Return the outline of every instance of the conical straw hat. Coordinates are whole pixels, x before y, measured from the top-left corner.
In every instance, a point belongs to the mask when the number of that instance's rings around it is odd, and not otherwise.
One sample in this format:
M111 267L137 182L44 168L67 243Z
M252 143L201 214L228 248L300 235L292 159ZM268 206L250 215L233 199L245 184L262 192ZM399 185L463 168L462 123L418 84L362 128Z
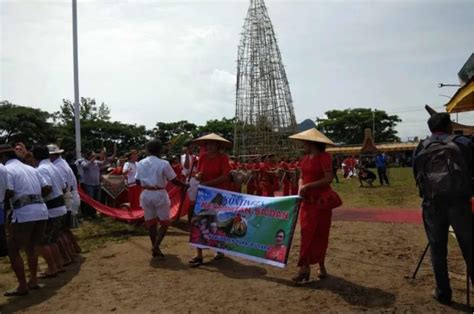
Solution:
M327 137L322 133L315 128L312 128L308 130L288 137L291 139L304 141L308 141L322 143L332 146L336 145Z
M207 135L206 135L194 140L195 143L197 143L209 141L215 141L219 142L228 146L230 146L232 143L226 139L214 133L212 133Z

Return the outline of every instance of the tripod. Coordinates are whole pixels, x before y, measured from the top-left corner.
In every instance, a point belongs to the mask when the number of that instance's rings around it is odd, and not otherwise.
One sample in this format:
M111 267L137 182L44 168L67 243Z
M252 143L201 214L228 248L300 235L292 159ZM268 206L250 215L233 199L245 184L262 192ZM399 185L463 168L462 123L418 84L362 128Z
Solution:
M416 279L417 274L425 257L430 246L429 242L428 242L419 260L416 268L412 276L412 279ZM469 273L470 272L466 271L466 303L469 308L470 306L470 293L471 295L470 288L470 280Z

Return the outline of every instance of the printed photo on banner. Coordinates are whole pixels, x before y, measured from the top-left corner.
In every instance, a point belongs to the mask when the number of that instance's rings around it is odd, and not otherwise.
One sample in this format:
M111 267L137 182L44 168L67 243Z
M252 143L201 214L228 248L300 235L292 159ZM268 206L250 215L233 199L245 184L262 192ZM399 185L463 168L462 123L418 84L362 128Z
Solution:
M227 254L262 263L284 268L286 264L297 219L300 200L299 196L277 197L262 197L231 192L203 186L199 186L190 238L190 245L201 248L212 248Z

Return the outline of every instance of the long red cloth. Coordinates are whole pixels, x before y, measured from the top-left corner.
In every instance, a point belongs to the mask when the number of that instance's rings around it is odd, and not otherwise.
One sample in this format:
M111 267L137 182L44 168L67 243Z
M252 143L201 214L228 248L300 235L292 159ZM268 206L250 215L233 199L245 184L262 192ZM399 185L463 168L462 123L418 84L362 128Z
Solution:
M144 213L142 208L134 208L126 209L110 207L99 202L88 196L79 186L78 190L81 200L102 214L106 216L111 217L118 220L130 222L139 221L144 219ZM169 184L166 189L168 193L170 200L171 205L170 207L172 220L175 220L178 213L181 201L182 195L182 190L179 188L171 184ZM189 208L189 199L186 192L186 195L183 201L183 206L180 215L181 217L187 215Z
M301 240L300 255L299 257L298 266L307 266L319 263L324 263L325 258L328 245L332 214L332 210L322 210L314 205L308 204L303 201L300 208Z

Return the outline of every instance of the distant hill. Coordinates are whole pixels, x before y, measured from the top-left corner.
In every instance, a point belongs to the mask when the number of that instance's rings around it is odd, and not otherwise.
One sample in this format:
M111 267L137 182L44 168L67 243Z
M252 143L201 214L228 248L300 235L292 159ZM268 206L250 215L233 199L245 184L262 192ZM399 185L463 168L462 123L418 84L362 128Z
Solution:
M298 132L302 132L312 128L315 128L316 126L313 120L309 119L306 119L297 125L297 130Z

